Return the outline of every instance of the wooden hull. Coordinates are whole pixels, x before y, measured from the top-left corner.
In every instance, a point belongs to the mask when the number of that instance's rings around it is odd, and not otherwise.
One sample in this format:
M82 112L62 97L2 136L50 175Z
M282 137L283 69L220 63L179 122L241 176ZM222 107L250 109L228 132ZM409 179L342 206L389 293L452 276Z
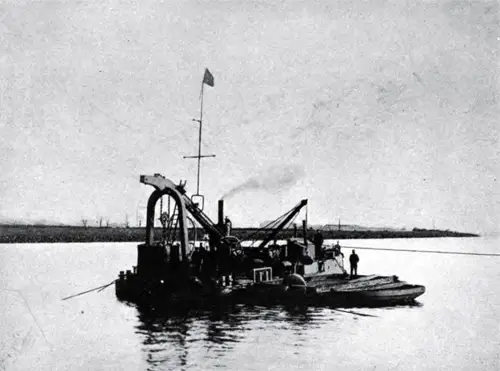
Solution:
M425 293L425 287L420 285L411 285L407 284L403 286L391 288L392 287L373 289L330 293L331 296L339 302L346 302L354 304L381 305L400 304L414 301L415 299Z
M365 276L350 280L342 279L333 279L316 284L317 294L329 297L334 301L345 303L368 304L380 305L383 304L394 304L410 302L425 293L425 287L420 285L412 285L398 279L396 276L378 276L374 275L370 276Z
M223 287L214 286L208 287L189 285L172 290L173 285L161 286L154 289L143 290L143 284L125 285L117 282L116 288L118 297L126 301L157 304L161 302L169 305L183 303L187 305L198 305L204 303L212 303L255 304L259 305L276 304L283 304L321 306L381 306L411 303L418 297L425 293L425 287L420 285L413 285L400 281L394 276L365 276L350 280L336 275L329 277L308 277L307 286L292 287L284 285L282 279L276 279L272 281L255 283L249 280L237 281L234 285Z

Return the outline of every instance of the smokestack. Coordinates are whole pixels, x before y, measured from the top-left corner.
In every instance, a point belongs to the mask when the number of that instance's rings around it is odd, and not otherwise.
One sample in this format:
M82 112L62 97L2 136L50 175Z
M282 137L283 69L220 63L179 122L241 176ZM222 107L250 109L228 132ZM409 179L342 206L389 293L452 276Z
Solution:
M218 224L219 228L223 228L224 226L224 200L222 199L221 198L218 202Z

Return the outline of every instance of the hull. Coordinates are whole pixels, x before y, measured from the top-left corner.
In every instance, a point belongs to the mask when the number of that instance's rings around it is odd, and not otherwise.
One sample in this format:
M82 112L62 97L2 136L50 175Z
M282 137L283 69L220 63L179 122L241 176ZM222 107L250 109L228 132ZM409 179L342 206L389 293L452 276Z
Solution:
M330 293L339 302L355 304L378 305L403 304L413 302L418 297L425 293L425 287L420 285L409 285L407 284L403 286L394 288L389 287L385 288L337 292Z
M250 280L236 280L233 285L228 286L210 285L202 285L198 282L194 282L181 286L177 285L163 285L149 286L147 290L142 282L124 281L116 283L116 293L118 298L122 300L146 305L191 306L201 306L219 304L237 304L270 305L279 304L339 307L360 306L386 306L411 303L418 297L425 293L425 287L420 285L413 285L400 281L394 276L366 276L351 280L334 275L329 277L309 277L305 286L293 286L285 285L282 278L264 282L256 283Z
M375 300L381 301L404 300L412 300L420 296L425 293L425 287L420 285L407 285L404 287L395 289L391 289L369 290L365 292L365 297Z

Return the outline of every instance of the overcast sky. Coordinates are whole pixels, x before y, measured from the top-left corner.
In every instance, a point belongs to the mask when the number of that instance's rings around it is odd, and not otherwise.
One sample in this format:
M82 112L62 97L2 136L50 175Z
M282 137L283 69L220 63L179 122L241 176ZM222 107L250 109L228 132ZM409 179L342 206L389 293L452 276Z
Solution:
M183 155L196 155L198 127L191 119L199 117L199 93L204 70L207 66L215 78L215 87L205 86L203 153L218 156L202 161L201 192L206 195L207 213L215 220L217 199L243 184L252 184L228 196L225 209L235 225L248 226L279 216L304 198L309 198L308 216L311 223L345 223L378 226L437 228L476 232L498 231L500 210L499 170L499 7L497 1L406 2L402 1L173 1L161 4L156 1L4 1L0 9L0 221L45 221L78 224L82 218L93 220L100 216L122 224L127 213L134 224L137 209L141 213L151 189L139 183L139 175L159 172L176 182L186 178L188 193L196 192L196 160L183 160Z

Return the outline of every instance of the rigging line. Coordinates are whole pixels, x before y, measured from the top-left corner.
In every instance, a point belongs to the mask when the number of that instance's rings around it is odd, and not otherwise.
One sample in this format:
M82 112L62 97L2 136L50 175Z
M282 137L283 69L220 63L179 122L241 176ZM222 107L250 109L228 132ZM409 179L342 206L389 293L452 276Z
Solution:
M287 228L290 228L295 222L299 215L298 213L290 222L289 224L288 222ZM285 227L284 229L286 229Z
M429 250L407 249L402 249L380 248L368 247L350 246L341 246L344 248L360 249L373 250L391 251L406 252L432 253L440 254L463 255L487 256L499 256L500 258L500 253L483 253L465 252L451 251L433 250Z
M284 214L279 217L273 221L272 221L263 227L256 230L250 237L252 237L258 234L258 233L267 229L275 229L279 223L281 223L293 210L292 208L291 210ZM254 245L258 240L255 238L250 246L251 247L255 246Z
M295 221L299 214L298 213L286 224L285 224L280 232L290 227L294 221ZM280 217L280 223L285 216L289 216L287 214L290 214L292 210L290 212ZM276 226L278 221L277 219L273 225L272 229L276 228ZM256 241L255 239L250 246L251 247L253 247ZM279 239L278 238L279 232L278 235L275 236L275 240Z
M299 214L297 213L290 221L290 222L286 224L283 228L283 230L288 229L286 228L290 228L290 226L294 223L297 218Z
M251 240L252 237L256 235L260 232L271 227L271 225L273 229L275 226L276 225L294 210L296 206L284 214L280 216L274 220L270 222L264 226L258 229L247 238L246 239L247 241ZM254 240L251 246L257 241L255 240Z
M115 280L113 280L113 281L105 285L100 286L89 290L72 295L61 299L62 300L67 300L71 298L72 298L89 293L94 291L99 290L101 291L102 289L107 287L115 283Z
M257 240L252 240L252 238L260 232L270 227L270 226L274 226L271 228L275 228L275 226L295 210L300 204L301 203L298 203L292 208L274 220L270 222L264 226L259 228L246 238L245 237L245 241L252 241L252 244L248 247L253 247Z

